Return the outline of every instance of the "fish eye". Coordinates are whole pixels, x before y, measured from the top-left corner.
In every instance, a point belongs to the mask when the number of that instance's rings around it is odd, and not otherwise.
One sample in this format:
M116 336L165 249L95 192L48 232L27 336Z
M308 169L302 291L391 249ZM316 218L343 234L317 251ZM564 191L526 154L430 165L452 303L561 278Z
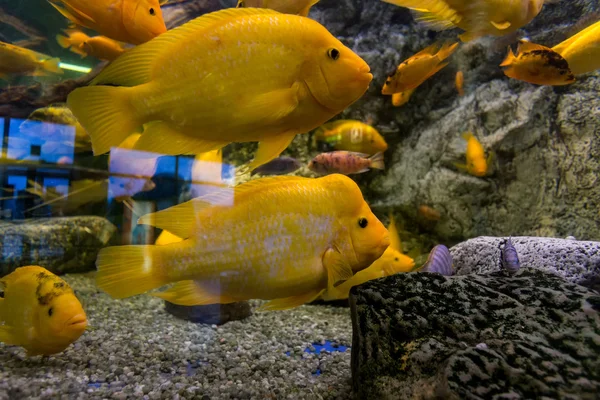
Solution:
M50 318L53 314L53 307L50 307L48 310L48 315Z
M394 261L398 262L400 260L398 259L400 258L396 257L395 256Z
M154 16L155 15L155 11L154 8L150 8L149 11L150 15Z
M358 220L358 225L362 228L366 228L368 224L368 220L367 219L363 217Z
M334 60L335 60L339 59L340 53L338 49L332 48L333 49L329 49L327 53L330 58Z

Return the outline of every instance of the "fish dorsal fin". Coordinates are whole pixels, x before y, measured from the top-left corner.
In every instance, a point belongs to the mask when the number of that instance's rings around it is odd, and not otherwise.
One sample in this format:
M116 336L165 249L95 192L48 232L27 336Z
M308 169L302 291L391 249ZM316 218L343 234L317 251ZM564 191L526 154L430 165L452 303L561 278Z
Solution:
M122 86L137 86L151 81L160 71L163 66L159 59L163 59L167 53L178 50L174 45L184 40L191 42L196 41L199 33L220 23L229 18L252 15L269 14L281 14L273 10L249 8L230 8L203 15L178 27L168 31L149 41L126 52L106 67L95 79L91 81L90 85L99 85L106 84Z
M549 51L553 51L550 48L537 44L524 40L520 40L518 46L518 51L517 49L518 54L520 54L524 52L528 52L538 50Z
M198 213L208 208L219 206L231 207L235 205L235 199L244 194L258 190L264 190L266 185L275 184L291 181L309 180L312 178L307 178L291 176L280 176L257 179L235 187L228 187L201 197L196 198L172 207L157 212L144 215L138 219L138 224L146 224L169 231L175 235L185 239L190 237L201 223Z
M388 228L389 235L390 241L390 245L389 247L402 253L402 249L401 242L398 230L396 226L394 215L390 213L390 222Z
M154 213L147 214L139 218L137 224L145 224L166 230L183 239L189 238L195 230L198 223L198 213L203 210L215 206L215 205L197 198L168 208Z

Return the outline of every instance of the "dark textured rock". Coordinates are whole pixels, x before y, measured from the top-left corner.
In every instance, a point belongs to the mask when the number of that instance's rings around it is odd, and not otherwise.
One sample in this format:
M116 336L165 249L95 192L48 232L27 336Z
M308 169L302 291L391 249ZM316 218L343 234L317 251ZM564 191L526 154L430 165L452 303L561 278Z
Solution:
M424 273L400 274L352 288L350 299L353 326L352 371L355 395L362 399L444 398L448 399L535 398L596 399L600 389L600 296L584 287L566 282L560 277L534 269L522 269L512 277L502 272L485 275L473 275L446 277L436 274Z
M44 219L33 219L20 222L0 222L0 276L4 276L20 266L39 265L54 273L59 274L71 272L82 272L94 270L97 253L110 242L111 238L116 231L116 227L104 218L92 216L70 217Z
M531 237L512 237L512 242L515 247L519 257L521 268L532 268L544 270L560 276L568 281L600 291L600 242L582 241L566 239ZM501 248L508 238L488 237L478 237L461 243L451 248L451 253L453 257L455 273L459 275L464 275L474 273L487 273L501 270L500 256Z
M184 306L178 305L165 301L165 310L176 317L194 322L200 323L221 325L229 321L241 320L248 317L252 314L250 306L247 301L238 302L227 304L215 304L200 306Z

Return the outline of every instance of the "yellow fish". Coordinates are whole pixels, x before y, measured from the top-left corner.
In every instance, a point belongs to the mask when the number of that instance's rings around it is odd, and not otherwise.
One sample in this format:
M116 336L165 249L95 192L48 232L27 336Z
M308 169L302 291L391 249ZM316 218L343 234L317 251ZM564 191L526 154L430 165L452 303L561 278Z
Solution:
M445 43L440 47L439 43L435 43L401 63L393 73L389 75L382 89L382 94L389 95L415 89L432 76L449 64L445 61L456 49L459 43Z
M313 138L314 142L324 142L336 150L342 150L373 155L379 152L384 152L388 146L381 134L372 126L356 120L338 120L323 125L316 131Z
M103 36L90 37L82 31L75 29L68 29L64 31L68 36L56 35L57 42L64 48L70 48L71 51L80 55L83 59L87 56L92 56L102 60L112 61L118 57L126 51L119 42Z
M409 102L410 99L413 93L416 89L411 89L409 90L392 94L392 102L393 106L398 107L402 106Z
M481 144L471 132L467 132L462 135L465 140L467 140L466 158L467 164L455 163L455 166L460 169L465 170L470 174L474 176L481 177L485 176L488 172L489 165L492 159L492 152L486 160L485 151Z
M97 285L115 298L123 298L143 293L170 283L177 283L171 289L153 294L175 304L190 305L228 303L249 299L271 300L262 309L282 309L294 307L314 300L327 288L348 279L381 256L390 243L387 230L370 210L358 187L351 179L339 174L317 179L285 176L262 178L141 217L138 222L164 229L185 240L167 245L120 246L104 248L99 253L96 264L98 268Z
M404 273L412 271L415 265L414 260L409 256L402 254L402 249L399 234L393 216L390 216L390 224L388 228L390 239L390 245L385 251L382 256L367 268L356 273L353 277L336 287L327 290L321 297L325 301L347 299L351 288L371 280L393 275L397 273Z
M70 287L66 282L42 267L36 266L19 267L11 274L0 278L0 285L3 289L4 295L0 300L0 342L25 348L28 356L45 355L51 355L61 352L82 335L87 326L87 318L81 304Z
M24 122L19 127L21 134L26 135L41 135L40 129L42 129L37 121L49 122L57 124L70 125L74 127L75 131L74 151L77 153L91 151L91 144L90 137L77 120L70 110L65 104L58 103L47 107L40 108L32 112Z
M510 47L506 58L500 66L505 67L504 72L508 77L538 85L567 85L575 82L575 78L566 60L558 53L549 48L522 40L520 40L518 48L517 55L513 53Z
M38 52L6 43L0 41L0 78L6 79L11 75L34 76L44 76L52 74L63 74L62 70L59 66L60 60Z
M417 20L425 23L434 29L443 30L457 27L467 31L459 36L462 41L466 42L485 35L502 36L516 31L526 25L538 15L544 5L544 0L381 0L385 2L412 9L417 15Z
M294 14L306 17L308 14L311 7L320 0L238 0L237 6L238 8L243 7L268 8L283 13L290 14Z
M556 52L560 54L567 62L573 74L577 75L593 71L600 68L600 20L565 41L552 48Z
M172 30L145 44L128 51L103 70L91 83L95 86L76 89L68 96L68 104L81 123L90 133L95 154L101 154L122 141L125 136L144 124L144 132L135 149L167 154L196 154L218 149L232 142L260 141L259 148L249 168L253 169L278 156L298 134L310 131L343 110L365 93L372 78L367 64L328 32L322 25L310 19L263 9L232 8L205 15Z
M78 25L92 29L107 37L115 40L133 44L142 44L167 31L158 0L97 0L93 1L85 0L48 0L52 6L68 19Z
M455 85L459 96L464 96L464 75L462 71L458 71L456 74L455 79Z

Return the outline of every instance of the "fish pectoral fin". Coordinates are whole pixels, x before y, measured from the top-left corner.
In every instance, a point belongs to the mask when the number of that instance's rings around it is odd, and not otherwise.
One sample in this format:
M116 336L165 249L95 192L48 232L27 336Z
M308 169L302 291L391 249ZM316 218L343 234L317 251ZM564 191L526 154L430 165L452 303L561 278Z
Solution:
M296 82L291 87L282 89L275 90L253 97L248 100L241 103L240 108L241 112L252 115L261 116L266 124L279 121L283 118L292 113L297 107L299 103L298 92L300 88L300 83Z
M6 325L2 325L0 328L0 342L9 345L22 346L23 342L21 337L16 330L16 329L11 326Z
M323 265L327 271L328 279L327 285L329 290L349 279L354 275L354 273L351 268L343 258L341 254L333 248L329 248L325 253L323 257Z
M300 295L277 299L272 300L264 304L256 310L259 311L266 311L283 310L293 308L313 301L326 291L324 289L320 290L317 289Z
M215 294L208 291L199 283L192 280L186 280L175 283L175 285L165 291L151 293L152 296L161 298L171 303L179 305L188 306L218 304L226 304L235 302L236 300L229 296L221 294Z
M272 138L266 139L260 142L258 149L253 160L248 164L248 168L252 170L274 159L280 155L282 151L288 147L295 137L295 134L284 133Z
M220 149L228 144L229 141L205 140L181 132L162 121L154 121L144 125L144 132L134 145L134 149L138 150L170 155L193 154L197 154Z
M499 30L505 30L511 27L512 24L508 21L500 22L490 21L490 22L493 26Z

